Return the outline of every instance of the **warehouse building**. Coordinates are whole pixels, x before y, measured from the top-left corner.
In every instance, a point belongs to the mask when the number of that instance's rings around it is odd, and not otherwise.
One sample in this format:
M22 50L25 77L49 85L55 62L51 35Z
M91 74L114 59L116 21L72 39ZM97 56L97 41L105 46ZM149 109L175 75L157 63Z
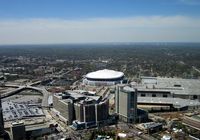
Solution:
M138 103L137 103L139 108L142 108L151 112L168 111L179 111L190 110L199 109L200 107L200 102L197 100L184 99L178 98L174 98L170 97L166 98L158 97L138 97Z
M133 87L138 89L138 97L151 97L170 98L180 98L184 99L199 100L200 102L200 80L196 79L190 79L172 78L153 77L141 77L141 83L137 84L137 83L132 84Z
M200 80L198 79L189 79L173 78L153 77L141 77L141 82L137 83L132 81L131 85L132 87L137 89L138 91L137 96L138 94L138 104L139 108L142 108L146 110L154 112L165 111L174 111L181 110L196 109L200 108Z

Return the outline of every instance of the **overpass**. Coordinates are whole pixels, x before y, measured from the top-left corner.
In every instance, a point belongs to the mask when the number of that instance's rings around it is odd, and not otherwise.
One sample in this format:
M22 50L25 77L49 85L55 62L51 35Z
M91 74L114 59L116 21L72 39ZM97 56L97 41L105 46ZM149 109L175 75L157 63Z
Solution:
M48 101L48 97L49 99L50 94L44 87L42 88L35 87L28 85L26 86L17 86L19 87L11 91L7 92L3 94L1 94L0 98L2 99L7 97L12 96L19 93L24 90L33 90L38 92L42 94L43 96L42 102L41 106L43 107L47 107L49 106Z

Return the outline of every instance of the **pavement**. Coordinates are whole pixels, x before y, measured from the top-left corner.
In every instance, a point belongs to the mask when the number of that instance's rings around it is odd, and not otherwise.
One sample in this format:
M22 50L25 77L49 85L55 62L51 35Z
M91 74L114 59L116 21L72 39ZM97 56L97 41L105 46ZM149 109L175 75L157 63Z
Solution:
M19 87L11 91L9 91L3 94L2 93L0 98L2 99L13 95L17 94L22 91L25 90L29 89L37 91L43 94L42 105L42 107L49 107L48 100L48 99L50 95L50 93L44 88L46 87L40 87L42 88L35 87L28 85L24 86L17 86ZM10 85L13 86L15 85Z

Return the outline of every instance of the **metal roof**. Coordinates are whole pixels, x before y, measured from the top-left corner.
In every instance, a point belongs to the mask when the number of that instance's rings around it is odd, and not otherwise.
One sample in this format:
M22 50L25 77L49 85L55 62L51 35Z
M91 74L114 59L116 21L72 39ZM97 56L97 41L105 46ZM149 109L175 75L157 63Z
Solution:
M196 100L183 99L179 98L167 98L151 97L138 97L138 98L137 102L140 103L144 103L159 104L171 104L176 108L180 108L188 106L200 106L200 102Z
M143 77L142 82L141 84L134 85L138 90L139 91L165 91L170 92L175 94L186 95L200 95L200 80L198 79L190 79L172 78L165 78L159 77L153 78L153 82L152 79L152 77L150 78Z
M105 70L100 70L93 72L87 74L86 77L86 78L97 79L113 79L120 78L124 76L124 73L122 72L112 70L104 69Z

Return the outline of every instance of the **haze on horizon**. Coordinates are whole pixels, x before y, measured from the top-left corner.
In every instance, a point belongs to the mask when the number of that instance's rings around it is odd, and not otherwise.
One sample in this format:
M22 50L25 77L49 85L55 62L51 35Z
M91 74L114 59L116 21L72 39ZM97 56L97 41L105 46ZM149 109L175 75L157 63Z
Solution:
M118 0L67 0L69 1L61 0L18 0L14 1L0 0L0 45L5 44L47 44L78 43L127 42L199 42L200 38L200 0Z

